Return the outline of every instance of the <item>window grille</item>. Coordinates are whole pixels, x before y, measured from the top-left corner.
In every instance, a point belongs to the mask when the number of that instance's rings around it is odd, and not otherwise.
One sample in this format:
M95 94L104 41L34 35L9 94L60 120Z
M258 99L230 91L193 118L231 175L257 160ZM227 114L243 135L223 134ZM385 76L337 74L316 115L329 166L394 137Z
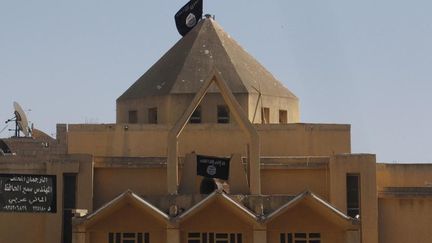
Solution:
M192 233L188 233L188 243L242 243L243 239L242 234L240 233L230 233L216 232L218 233L212 232L190 232Z
M111 233L111 231L108 235L108 243L150 243L150 238L149 233L144 233L138 232L140 233L133 232Z
M281 233L280 236L280 243L321 243L321 234L319 233L305 233L298 232L294 233Z

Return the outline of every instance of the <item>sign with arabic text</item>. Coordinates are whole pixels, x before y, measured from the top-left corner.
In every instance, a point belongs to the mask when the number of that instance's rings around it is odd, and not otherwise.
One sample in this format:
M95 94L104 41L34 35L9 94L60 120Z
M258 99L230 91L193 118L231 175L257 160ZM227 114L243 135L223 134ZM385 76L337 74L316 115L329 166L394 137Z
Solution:
M41 175L19 174L0 174L0 212L19 212L42 213L55 213L57 208L56 205L56 175Z

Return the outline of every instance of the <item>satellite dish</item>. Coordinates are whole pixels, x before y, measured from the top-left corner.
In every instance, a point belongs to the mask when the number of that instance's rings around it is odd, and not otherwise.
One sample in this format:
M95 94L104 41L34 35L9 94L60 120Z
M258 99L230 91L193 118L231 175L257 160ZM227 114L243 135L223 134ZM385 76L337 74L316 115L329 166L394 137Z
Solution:
M15 116L17 128L16 135L19 135L19 131L20 131L26 136L24 137L29 137L30 135L31 130L28 125L28 120L24 111L20 105L16 102L13 102Z

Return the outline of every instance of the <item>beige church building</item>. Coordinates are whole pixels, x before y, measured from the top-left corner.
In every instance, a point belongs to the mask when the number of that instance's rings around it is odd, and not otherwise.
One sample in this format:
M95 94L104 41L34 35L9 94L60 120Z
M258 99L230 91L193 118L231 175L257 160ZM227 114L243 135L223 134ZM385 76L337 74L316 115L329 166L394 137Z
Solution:
M0 243L10 243L229 243L393 243L432 242L432 164L405 164L377 163L375 154L355 154L351 152L350 125L305 123L300 120L299 98L289 90L246 51L210 17L206 17L193 29L170 49L128 89L121 94L116 102L116 124L57 124L56 139L34 129L31 137L2 138L0 142Z

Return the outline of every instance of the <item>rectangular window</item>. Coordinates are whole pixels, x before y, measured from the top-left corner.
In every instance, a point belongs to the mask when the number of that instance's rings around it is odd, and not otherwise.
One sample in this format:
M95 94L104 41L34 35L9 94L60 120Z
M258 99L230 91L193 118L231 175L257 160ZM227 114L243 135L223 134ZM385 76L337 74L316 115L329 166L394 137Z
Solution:
M217 122L220 123L228 123L230 122L229 111L228 107L224 105L218 105L217 108Z
M201 123L201 108L199 105L195 110L191 116L190 121L188 122L193 123Z
M360 214L360 178L359 174L347 174L346 179L346 186L347 192L346 190L347 204L347 215L351 217L355 217Z
M261 113L261 120L262 124L268 124L270 123L269 118L270 120L270 109L266 107L263 107Z
M241 233L226 233L217 232L219 233L211 232L190 232L192 233L188 233L188 239L187 243L242 243L243 238Z
M150 243L150 238L149 233L138 233L134 232L116 233L111 233L111 231L108 235L108 243Z
M63 181L64 205L64 209L75 209L76 207L76 174L64 174L63 177Z
M321 241L321 234L319 233L281 233L280 236L280 243L320 243Z
M72 210L76 208L76 174L63 174L63 243L72 243L72 216L73 218Z
M282 124L286 124L288 121L287 110L279 110L279 123Z
M157 124L158 122L158 120L157 107L153 107L155 108L149 108L148 111L148 122L151 124Z
M137 110L130 110L128 113L128 119L129 117L128 121L129 123L134 124L138 122L138 119Z

